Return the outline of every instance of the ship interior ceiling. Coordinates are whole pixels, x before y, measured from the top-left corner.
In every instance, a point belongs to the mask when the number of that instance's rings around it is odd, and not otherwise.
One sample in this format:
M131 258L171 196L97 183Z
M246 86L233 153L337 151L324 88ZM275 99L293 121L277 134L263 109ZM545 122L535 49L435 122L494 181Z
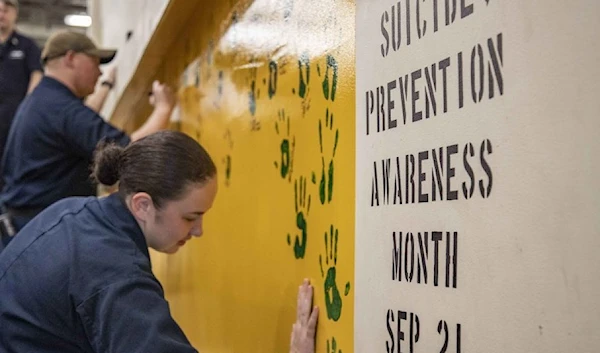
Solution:
M70 27L65 24L65 16L73 14L85 14L87 9L87 0L19 0L19 12L18 29L34 39L41 48L49 35L54 31L67 28L77 31L85 32L86 27Z

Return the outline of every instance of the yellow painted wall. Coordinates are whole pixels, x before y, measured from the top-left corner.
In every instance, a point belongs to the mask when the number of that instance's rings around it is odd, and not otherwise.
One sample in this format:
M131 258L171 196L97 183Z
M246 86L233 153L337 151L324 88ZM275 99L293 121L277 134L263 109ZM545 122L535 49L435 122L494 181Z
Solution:
M152 252L154 270L164 287L174 315L196 348L203 352L284 352L288 349L290 329L295 317L295 295L302 278L309 277L315 286L315 302L321 308L317 348L319 352L353 352L354 270L355 79L354 64L354 34L355 6L353 1L285 0L257 0L233 2L200 2L195 13L172 47L157 76L178 85L181 122L173 126L198 139L214 158L219 170L219 193L213 208L205 217L205 236L193 241L173 257Z

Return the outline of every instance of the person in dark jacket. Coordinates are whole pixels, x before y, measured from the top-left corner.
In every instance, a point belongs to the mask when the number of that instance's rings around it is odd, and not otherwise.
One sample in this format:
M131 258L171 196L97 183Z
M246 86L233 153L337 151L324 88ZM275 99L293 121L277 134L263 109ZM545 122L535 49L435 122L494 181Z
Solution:
M17 30L16 25L19 9L19 4L17 0L0 0L0 157L2 156L12 121L19 105L26 95L36 87L43 75L43 70L41 64L41 52L35 41ZM0 177L0 191L3 185L2 179Z
M112 141L122 146L167 127L176 99L170 88L155 81L153 87L154 111L140 128L129 135L107 122L96 112L84 104L84 98L93 93L101 73L98 65L110 62L116 54L115 50L98 48L85 34L69 31L61 31L53 34L48 40L42 52L45 73L40 83L21 103L12 124L2 159L2 176L5 184L0 199L17 231L42 210L60 199L71 196L96 196L96 186L88 176L95 146L101 141ZM7 244L13 237L3 236L3 244Z
M210 156L196 141L181 132L162 131L141 139L125 147L114 144L103 144L96 150L94 175L100 183L107 185L118 184L118 191L106 197L70 197L53 204L28 223L0 255L0 352L196 352L172 317L161 286L152 272L148 248L165 253L175 253L194 237L202 236L204 216L210 210L217 193L216 168ZM293 325L290 351L297 353L314 353L318 308L312 308L312 288L306 279L299 289L297 320Z

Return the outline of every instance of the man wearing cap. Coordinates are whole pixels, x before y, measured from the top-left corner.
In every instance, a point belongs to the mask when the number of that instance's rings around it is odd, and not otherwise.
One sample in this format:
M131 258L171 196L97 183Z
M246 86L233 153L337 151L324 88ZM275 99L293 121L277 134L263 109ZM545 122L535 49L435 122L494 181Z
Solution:
M12 124L2 161L4 167L2 173L5 184L0 199L17 231L42 210L56 201L69 196L90 196L96 194L96 186L91 182L89 169L96 145L103 139L124 145L155 132L166 128L175 103L175 96L168 87L155 81L153 87L154 110L144 125L129 136L105 121L102 117L83 103L83 99L92 93L101 74L99 65L110 62L116 54L115 50L97 48L90 38L83 34L69 31L62 31L52 35L46 43L41 56L46 73L37 87L23 101ZM8 243L10 236L3 236L4 245Z
M40 61L40 50L33 40L16 31L15 27L18 13L18 0L0 0L0 156L2 155L12 120L19 105L27 93L31 92L42 77L42 69ZM0 178L0 190L3 182Z

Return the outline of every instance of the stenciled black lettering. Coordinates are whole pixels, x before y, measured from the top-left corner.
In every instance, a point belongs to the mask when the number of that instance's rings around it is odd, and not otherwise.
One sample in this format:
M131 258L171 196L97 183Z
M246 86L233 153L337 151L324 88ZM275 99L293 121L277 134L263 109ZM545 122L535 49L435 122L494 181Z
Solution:
M496 41L497 41L496 47L491 37L487 41L489 53L492 62L488 62L489 93L489 99L492 99L494 96L494 76L497 83L500 95L503 95L504 90L503 87L503 77L502 73L503 59L502 33L498 33Z
M405 335L403 331L402 330L401 323L404 319L405 322L407 318L407 312L403 311L398 311L397 315L398 315L397 336L397 342L398 352L401 352L401 341L405 341Z
M461 0L461 18L464 18L472 14L474 10L473 5L473 4L466 5L466 1L465 0Z
M446 322L444 320L440 320L438 324L437 332L444 336L444 340L440 353L445 353L447 350L449 338L448 330L448 326ZM443 331L445 332L442 334L442 330Z
M435 63L431 65L431 70L427 67L424 68L426 83L425 97L426 113L426 119L430 118L430 107L433 113L433 117L437 115L436 92L437 88L436 71L436 65Z
M439 149L439 153L436 153L436 149L432 149L432 158L433 162L432 175L432 201L436 201L438 192L439 194L440 200L444 200L443 181L442 181L444 166L443 162L444 160L443 149L441 146Z
M391 168L390 170L391 161L388 157L387 159L383 159L381 162L382 168L382 176L383 202L384 206L389 204L390 194L390 174Z
M434 26L433 24L434 29L434 33L438 31L438 0L433 0L433 20Z
M402 204L402 191L401 193L402 188L401 183L400 158L396 156L396 177L394 183L394 195L393 204Z
M384 58L388 55L390 43L389 42L389 35L387 30L385 24L389 22L389 15L387 11L384 11L384 12L381 17L381 32L384 39L384 43L381 44L381 53Z
M380 205L379 200L378 179L377 167L377 163L373 161L373 169L372 188L371 207Z
M471 55L471 91L474 104L481 101L483 96L484 90L484 62L483 51L482 46L478 44L473 47ZM476 70L477 65L476 61L476 57L479 57L478 64L478 70ZM479 77L479 85L476 84L476 78Z
M387 83L387 102L388 110L387 108L388 125L388 129L392 129L397 127L397 121L396 119L392 119L392 111L395 107L395 103L392 97L392 92L396 87L396 80L394 80Z
M429 201L429 198L427 193L423 194L423 183L426 179L426 173L423 173L422 162L423 160L427 160L429 157L429 153L428 151L418 152L418 175L419 179L418 186L418 192L419 198L418 196L419 203L425 203Z
M374 95L372 90L368 90L365 95L366 103L366 135L369 135L370 115L373 113L375 105L374 99Z
M400 50L401 38L401 4L399 0L396 5L392 5L391 11L392 13L391 23L392 37L392 47L394 51Z
M463 154L463 163L466 171L469 177L470 182L470 186L468 189L466 181L462 183L462 188L465 199L470 199L473 195L475 186L475 182L473 170L469 162L467 156L474 157L474 148L472 144L468 143L465 147Z
M456 15L457 6L456 5L456 0L445 0L445 12L446 18L445 16L446 22L446 26L447 26L454 22ZM452 12L450 12L451 7L450 2L451 1L452 3Z
M403 120L403 124L406 125L407 119L407 113L406 109L408 97L408 75L405 75L403 79L403 77L399 77L399 87L401 96L402 108Z
M416 14L417 30L418 38L421 39L424 35L425 37L427 26L427 21L425 20L422 21L422 29L421 26L421 12L420 1L426 1L424 0L416 0Z
M446 161L447 165L446 174L446 190L447 188L446 200L457 200L458 196L458 192L456 190L452 190L451 184L451 180L455 175L455 168L452 167L452 163L451 159L452 155L458 153L458 146L456 144L446 147Z
M411 44L411 37L410 26L411 28L410 21L410 0L405 0L406 8L406 27L407 43L406 41L407 46Z
M406 171L406 203L409 204L409 195L411 195L411 203L415 203L415 186L414 182L415 166L415 160L414 155L410 154L411 155L406 155L406 165L405 163ZM410 168L410 173L408 172ZM410 193L408 192L410 188Z
M398 231L398 238L396 238L396 232L393 232L392 235L393 246L392 257L392 280L402 281L402 243L403 233Z
M412 113L413 111L412 118L413 123L422 119L422 112L417 110L416 105L416 103L419 99L420 93L418 89L416 87L416 82L422 75L421 69L416 70L411 73L412 97Z
M457 56L458 83L458 97L459 109L463 108L464 104L463 77L463 65L462 52L459 52Z
M458 232L454 232L453 235L453 248L452 277L453 278L452 282L453 288L457 288L458 266Z
M448 110L447 97L448 97L447 84L447 73L446 69L450 66L450 57L447 57L439 62L438 65L439 68L442 72L442 78L443 100L443 111L445 114Z
M441 231L435 231L431 232L432 236L432 240L434 243L434 270L433 274L434 286L438 287L439 271L439 241L441 241L443 236Z
M485 154L489 155L492 154L492 145L490 140L486 138L482 143L480 151L480 157L481 165L484 171L488 178L487 187L484 187L483 179L479 181L479 185L481 196L484 198L488 198L491 193L493 182L493 178L491 169L486 159L485 158Z
M395 342L394 335L391 324L395 321L394 316L394 312L390 308L387 312L386 318L388 334L389 334L390 340L386 340L386 352L389 353L395 353Z
M414 272L415 254L415 247L414 236L412 232L408 232L405 237L404 250L404 265L405 277L408 282L412 282ZM410 246L408 245L410 240Z
M428 232L418 232L419 252L419 260L421 260L417 262L417 283L427 284L428 280L427 269L429 242L428 241Z
M377 106L377 132L385 131L386 130L385 123L385 109L384 111L385 105L385 91L383 86L381 86L377 88L377 100L376 98Z
M420 335L420 321L417 315L411 312L410 317L410 334L409 353L415 353L416 349L415 348L417 342L418 342Z

